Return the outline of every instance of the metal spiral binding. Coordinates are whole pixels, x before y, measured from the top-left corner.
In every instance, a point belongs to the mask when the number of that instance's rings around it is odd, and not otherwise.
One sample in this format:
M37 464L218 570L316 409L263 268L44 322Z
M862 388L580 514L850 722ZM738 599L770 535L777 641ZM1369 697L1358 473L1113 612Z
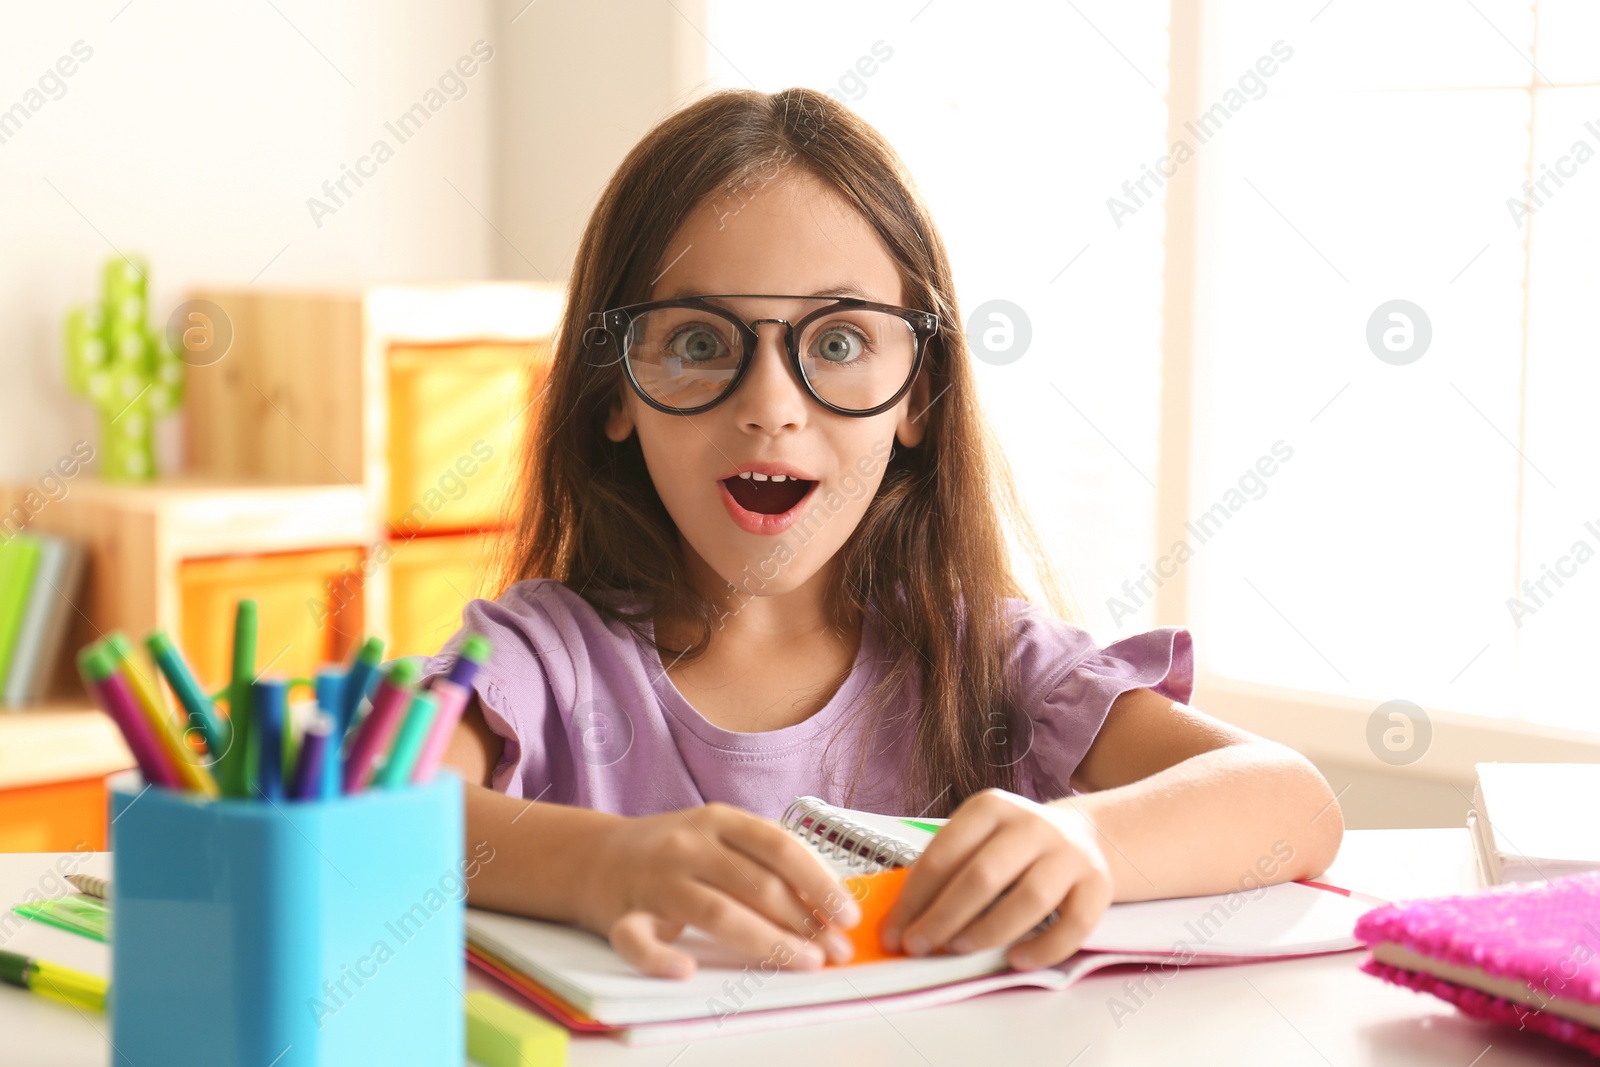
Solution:
M832 855L849 867L867 873L898 865L908 865L920 855L920 850L910 848L896 838L834 814L830 805L816 797L802 796L792 802L785 811L779 823L825 856ZM827 840L830 833L838 835L834 841Z

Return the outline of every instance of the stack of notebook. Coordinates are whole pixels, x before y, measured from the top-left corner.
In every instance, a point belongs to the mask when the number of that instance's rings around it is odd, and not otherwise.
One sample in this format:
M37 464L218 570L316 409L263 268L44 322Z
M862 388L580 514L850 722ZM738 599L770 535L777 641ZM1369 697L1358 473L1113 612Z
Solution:
M0 533L0 702L13 709L42 700L58 663L71 618L77 613L74 605L86 555L80 543L48 535L21 533L6 538Z
M1469 821L1481 881L1485 885L1543 880L1600 869L1600 822L1593 817L1600 808L1600 764L1554 763L1494 763L1476 764L1478 779Z
M629 1043L683 1042L707 1037L935 1006L1009 987L1065 988L1092 971L1117 964L1221 964L1345 951L1360 947L1352 934L1357 919L1376 902L1316 882L1257 887L1231 894L1113 905L1081 951L1057 967L1018 973L1005 965L1003 948L971 953L844 964L805 973L738 959L689 928L680 944L699 961L696 974L685 980L644 977L633 970L601 938L576 928L473 909L467 911L469 962L515 990L574 1031L610 1033ZM930 839L939 820L920 823L837 808L811 798L799 798L786 815L783 824L815 850L820 859L845 878L911 862Z

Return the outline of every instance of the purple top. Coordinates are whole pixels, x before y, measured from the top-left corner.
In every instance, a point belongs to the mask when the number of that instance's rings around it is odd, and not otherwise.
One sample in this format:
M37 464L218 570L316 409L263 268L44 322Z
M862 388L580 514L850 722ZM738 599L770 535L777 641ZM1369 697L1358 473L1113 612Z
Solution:
M896 785L908 779L918 684L892 706L874 715L848 713L890 666L869 616L852 671L825 707L802 723L766 732L725 731L700 715L677 690L654 648L622 623L607 621L580 595L550 578L515 582L495 602L475 598L464 607L463 626L423 667L422 684L448 673L468 632L482 633L494 652L473 683L488 725L506 743L490 784L508 795L592 808L622 815L646 815L722 801L774 819L800 794L887 814L905 814ZM1019 792L1042 801L1069 794L1068 780L1087 751L1116 695L1146 686L1186 704L1192 696L1194 669L1190 635L1183 627L1163 627L1097 648L1086 631L1048 615L1025 599L1006 601L1020 636L1014 649L1030 731L1018 769ZM861 744L871 744L853 797L847 792Z

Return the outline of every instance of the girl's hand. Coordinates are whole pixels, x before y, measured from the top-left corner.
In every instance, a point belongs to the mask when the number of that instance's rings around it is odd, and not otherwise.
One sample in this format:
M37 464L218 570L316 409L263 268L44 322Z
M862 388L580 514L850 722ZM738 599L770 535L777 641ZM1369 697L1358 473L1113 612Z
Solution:
M701 807L640 818L619 818L593 844L593 863L588 865L576 909L579 924L603 936L632 967L647 975L685 978L695 973L694 957L670 945L691 924L721 943L752 958L773 974L781 966L815 970L827 960L842 961L853 953L849 942L834 926L853 927L860 919L859 907L845 888L800 842L775 823L726 804L714 802Z
M1009 943L1027 933L1055 909L1060 917L1049 929L1012 945L1005 958L1019 971L1054 965L1075 952L1109 906L1113 895L1109 865L1085 816L1055 809L1001 789L986 789L963 802L910 869L900 895L884 920L880 938L887 949L922 955L942 947L961 953Z

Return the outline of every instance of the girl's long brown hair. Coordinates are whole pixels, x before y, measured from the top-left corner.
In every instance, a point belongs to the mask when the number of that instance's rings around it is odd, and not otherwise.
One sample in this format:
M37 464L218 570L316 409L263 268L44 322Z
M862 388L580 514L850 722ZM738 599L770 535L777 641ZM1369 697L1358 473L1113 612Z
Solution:
M1007 663L1012 634L1001 600L1024 595L1012 572L1001 514L1006 513L1056 616L1067 615L1054 571L1017 497L1008 466L981 414L946 250L900 158L878 131L824 93L798 87L772 94L749 90L715 91L665 118L629 153L603 192L582 237L546 380L534 402L496 568L499 589L536 576L558 580L644 639L646 619L688 620L701 634L686 650L655 644L660 656L692 659L708 648L719 609L688 583L677 530L654 489L636 435L617 445L602 433L607 411L628 384L597 324L602 310L647 300L673 234L694 210L731 211L770 181L801 173L824 181L874 227L901 270L906 305L936 312L940 323L920 373L928 377L927 433L918 448L893 448L880 486L859 525L840 550L838 580L828 594L828 615L841 633L871 612L891 660L884 679L859 705L867 713L886 706L910 679L921 680L912 769L900 802L913 811L942 816L983 787L1016 788L1016 768L1031 737Z

